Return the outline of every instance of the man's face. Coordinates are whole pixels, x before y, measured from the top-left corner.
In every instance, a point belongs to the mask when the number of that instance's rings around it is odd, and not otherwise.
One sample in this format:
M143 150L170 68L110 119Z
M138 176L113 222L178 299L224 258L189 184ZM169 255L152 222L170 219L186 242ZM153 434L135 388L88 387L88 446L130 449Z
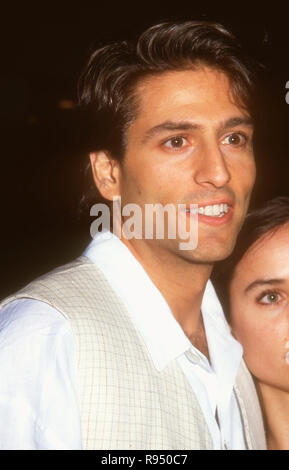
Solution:
M178 204L198 204L200 211L198 218L198 247L194 250L179 251L180 238L160 240L141 240L155 248L168 250L190 261L205 263L212 263L228 256L231 252L248 207L250 195L255 178L255 166L252 145L252 125L246 111L234 103L231 97L229 81L222 72L206 67L201 67L194 70L168 72L145 79L137 87L138 112L136 118L127 131L127 144L125 157L121 166L121 191L122 205L133 203L140 205L144 212L144 205L160 203L164 206L169 203ZM185 217L191 218L189 211ZM224 216L218 212L227 212Z

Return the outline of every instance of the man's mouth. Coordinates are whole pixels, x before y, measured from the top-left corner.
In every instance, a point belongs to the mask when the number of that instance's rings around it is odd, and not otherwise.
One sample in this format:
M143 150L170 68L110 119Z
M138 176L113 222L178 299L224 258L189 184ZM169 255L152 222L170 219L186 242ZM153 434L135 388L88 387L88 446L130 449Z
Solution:
M198 214L203 215L210 217L216 217L221 218L225 216L229 211L230 207L227 203L219 203L221 204L216 204L203 206L199 206L198 209ZM186 209L186 212L189 213L192 211L190 209Z

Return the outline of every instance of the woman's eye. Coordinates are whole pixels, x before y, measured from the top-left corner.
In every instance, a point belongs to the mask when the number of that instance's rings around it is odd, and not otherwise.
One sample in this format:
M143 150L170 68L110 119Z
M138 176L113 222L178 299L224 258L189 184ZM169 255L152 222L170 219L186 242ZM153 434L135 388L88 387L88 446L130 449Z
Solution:
M263 294L258 298L258 302L262 304L271 304L278 303L281 299L281 295L275 292L271 292L269 293Z
M167 148L174 149L179 149L184 147L188 140L181 136L176 136L172 138L171 138L164 143L164 144Z
M247 142L247 138L245 135L238 133L233 133L225 137L225 139L223 139L222 143L224 143L228 145L234 146L238 147L237 146L243 145Z

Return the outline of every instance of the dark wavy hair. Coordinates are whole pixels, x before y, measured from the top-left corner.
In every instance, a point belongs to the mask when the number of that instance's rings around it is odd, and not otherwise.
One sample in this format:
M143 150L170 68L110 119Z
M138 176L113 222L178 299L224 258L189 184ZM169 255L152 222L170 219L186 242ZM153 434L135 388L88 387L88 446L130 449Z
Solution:
M179 23L163 23L151 27L141 34L135 42L124 41L108 45L93 52L80 78L78 87L79 105L88 130L87 135L87 152L91 151L104 150L110 153L114 159L121 161L125 153L126 141L126 131L136 117L138 108L135 91L139 81L146 77L172 70L183 70L192 69L202 65L206 65L224 72L230 80L232 96L235 101L246 109L252 116L254 104L255 64L245 53L233 35L220 24L202 21L191 21ZM86 163L86 173L91 177L81 202L87 207L94 202L98 193L91 176L90 164Z
M289 197L277 197L265 203L262 207L249 213L246 217L242 228L238 236L236 247L230 257L223 261L216 263L213 274L213 281L223 306L226 315L229 319L229 287L230 283L233 278L236 266L251 246L264 236L270 233L273 234L282 226L289 223Z

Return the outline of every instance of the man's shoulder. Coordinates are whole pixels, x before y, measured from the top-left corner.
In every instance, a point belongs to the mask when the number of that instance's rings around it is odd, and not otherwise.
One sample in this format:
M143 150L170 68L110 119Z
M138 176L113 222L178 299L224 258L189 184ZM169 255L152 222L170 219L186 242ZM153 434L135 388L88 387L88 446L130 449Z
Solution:
M31 281L31 282L0 301L0 324L1 338L14 338L23 338L23 332L27 338L37 337L40 333L41 336L54 337L67 333L68 323L57 301L57 297L63 298L62 292L64 285L71 286L72 291L75 291L74 278L73 273L86 268L91 264L90 260L84 256L80 256L72 261L57 267ZM66 295L70 295L66 288ZM67 279L70 275L70 281Z
M26 298L19 298L11 301L4 305L0 315L0 342L2 347L4 342L18 342L23 339L27 343L33 338L41 337L54 338L60 335L66 335L69 329L69 324L63 316L49 304L34 299Z
M81 256L65 264L58 266L46 273L42 274L14 293L1 300L0 307L2 307L13 300L21 298L30 298L37 299L39 297L55 295L59 292L63 292L65 290L80 290L83 283L88 277L101 278L102 274L95 264L85 256Z
M92 315L96 318L105 311L111 313L112 310L119 309L121 302L114 290L99 267L86 256L80 256L70 262L60 266L37 278L16 292L2 300L0 304L0 310L4 308L8 303L18 299L31 299L43 302L48 304L68 318L75 318L77 319Z
M91 260L85 256L82 255L62 265L58 266L35 279L31 282L40 282L51 278L55 276L59 277L66 276L75 271L82 270L89 270L93 264Z

